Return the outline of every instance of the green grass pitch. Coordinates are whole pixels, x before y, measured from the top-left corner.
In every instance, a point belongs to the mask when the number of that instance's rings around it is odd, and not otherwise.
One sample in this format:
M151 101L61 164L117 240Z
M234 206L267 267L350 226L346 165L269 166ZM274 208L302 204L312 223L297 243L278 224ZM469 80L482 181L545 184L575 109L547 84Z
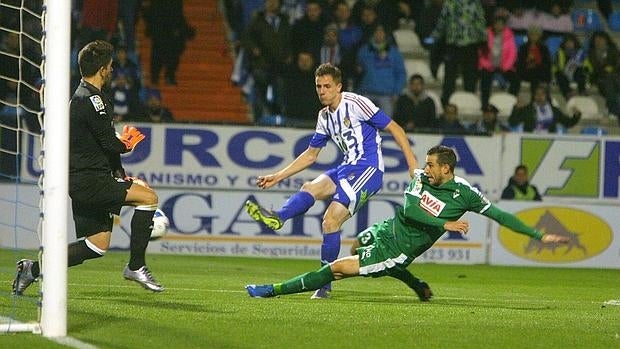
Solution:
M570 269L414 264L409 269L430 283L436 297L429 303L420 303L413 293L397 280L388 278L374 279L356 278L335 282L331 300L309 300L310 293L267 299L252 299L245 293L244 285L251 283L272 283L317 268L318 261L219 257L148 255L148 263L157 279L168 288L164 293L154 294L121 277L128 252L110 252L104 257L70 269L68 301L68 335L100 348L445 348L620 348L620 306L604 305L604 301L620 299L620 270ZM36 283L20 298L9 294L16 254L3 249L0 254L0 276L2 280L0 315L13 314L23 320L36 318ZM0 348L58 348L64 347L32 333L0 334Z

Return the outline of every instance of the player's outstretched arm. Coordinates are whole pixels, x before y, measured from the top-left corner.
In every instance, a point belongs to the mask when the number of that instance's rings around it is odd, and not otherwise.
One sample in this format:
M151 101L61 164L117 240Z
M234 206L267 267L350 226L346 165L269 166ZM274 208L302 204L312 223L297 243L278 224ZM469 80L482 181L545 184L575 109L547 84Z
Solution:
M257 186L262 189L267 189L275 185L281 181L305 169L313 164L316 160L321 149L321 148L308 147L305 151L300 154L297 158L284 168L276 173L263 176L259 176L256 182Z
M536 239L540 240L545 243L561 243L568 242L568 238L552 233L543 233L527 225L515 216L502 210L495 205L491 205L483 214L488 217L496 221L500 224L518 233L524 234Z
M403 129L393 120L383 129L390 133L403 152L408 165L409 173L412 179L414 175L414 171L417 167L417 161L409 143L409 141Z
M457 232L461 233L462 234L467 234L469 229L469 225L467 221L464 221L460 220L458 221L449 221L445 223L443 227L446 231Z

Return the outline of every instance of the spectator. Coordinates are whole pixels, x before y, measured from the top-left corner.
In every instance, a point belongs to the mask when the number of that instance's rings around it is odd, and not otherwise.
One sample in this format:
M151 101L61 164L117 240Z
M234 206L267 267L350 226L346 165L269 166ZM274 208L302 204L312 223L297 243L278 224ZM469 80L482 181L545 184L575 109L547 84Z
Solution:
M373 9L378 16L378 22L382 24L386 32L390 34L399 27L400 20L406 21L413 20L413 9L420 6L421 1L409 0L357 0L352 8L352 17L355 23L363 27L363 13L365 9Z
M113 80L111 86L111 91L110 95L112 100L114 116L114 121L116 122L129 121L131 116L135 110L135 104L131 90L128 84L128 80L124 74L117 74Z
M505 25L506 18L498 15L494 17L493 25L487 29L487 44L481 47L478 51L478 67L480 71L481 82L480 86L482 107L486 107L489 101L492 82L496 74L510 83L509 92L516 96L519 89L519 82L516 73L515 65L517 58L517 49L512 30Z
M605 99L607 107L610 113L613 114L620 119L620 82L619 61L618 49L608 33L602 31L598 31L593 33L590 43L589 60L592 65L592 80L598 87L600 93Z
M422 12L419 16L419 20L416 21L415 30L419 38L422 38L422 45L429 53L429 63L432 76L436 79L439 66L443 63L443 56L445 49L445 41L441 40L431 43L427 40L423 40L429 37L436 26L439 17L443 7L444 0L432 0L422 11Z
M534 91L530 104L524 104L519 100L515 106L509 118L509 125L512 127L522 126L523 132L550 133L555 133L560 131L558 123L567 128L574 126L579 122L582 113L577 109L571 118L551 104L548 89L546 85L538 85Z
M378 15L374 6L366 5L361 9L360 20L359 25L363 31L362 42L367 42L372 36L375 29L377 25L379 25Z
M129 58L127 48L124 46L119 46L116 52L116 57L113 61L112 65L113 69L113 78L115 78L119 75L123 75L125 77L127 85L131 91L133 100L136 100L141 87L140 69L137 63Z
M405 86L406 80L406 72L403 58L398 48L389 41L386 33L382 25L378 25L375 30L371 39L368 43L360 48L357 58L359 71L361 78L360 84L358 89L359 93L367 96L371 100L389 116L393 116L394 103Z
M335 24L331 24L327 26L326 25L325 30L323 44L320 50L320 55L319 64L330 63L335 66L340 67L342 58L341 55L341 49L338 40L338 29Z
M153 86L158 84L161 71L165 68L165 74L166 84L171 85L177 85L176 74L180 61L180 57L184 50L186 41L193 38L195 34L194 30L186 21L183 12L183 0L150 0L150 6L145 9L144 15L147 25L147 34L151 39L152 43L151 50L151 60L150 79Z
M551 61L549 52L547 47L542 41L542 29L537 26L533 26L528 29L528 41L519 48L517 62L517 73L520 80L524 80L530 82L532 95L537 88L538 84L543 83L549 84L551 81Z
M318 0L308 0L306 4L305 14L303 17L293 24L291 31L291 41L293 56L297 56L301 51L309 52L313 55L314 63L320 60L320 49L323 43L324 31L327 23L322 14L322 8Z
M499 110L492 104L487 104L482 111L482 118L470 126L469 130L475 133L491 134L503 132L506 132L510 130L508 126L498 120L498 114Z
M437 125L438 131L445 134L461 134L466 133L466 129L461 123L459 119L458 113L458 109L457 105L451 103L444 106L444 112Z
M280 12L284 14L289 20L289 24L292 25L304 17L306 0L280 0Z
M346 0L339 0L335 2L334 21L338 28L338 38L341 51L341 65L343 76L343 90L351 90L355 84L357 79L356 70L356 59L357 51L362 42L363 33L361 28L352 21L351 16L351 10Z
M460 69L463 79L464 89L469 92L475 92L477 80L477 49L486 39L484 13L479 0L445 0L437 25L430 37L436 42L441 39L445 40L446 45L445 58L445 73L441 99L443 104L447 104L455 88L455 83Z
M121 42L126 46L126 50L133 56L135 55L135 32L138 13L140 9L140 4L141 0L124 0L118 2L119 27L122 28L121 35Z
M528 169L526 165L520 165L515 168L514 175L509 180L508 185L504 189L501 196L501 199L508 200L539 201L543 201L536 186L529 184Z
M577 83L578 93L582 95L585 94L587 76L592 68L590 62L585 53L585 50L582 48L576 35L568 32L564 37L563 41L560 46L554 60L553 70L556 81L564 98L568 100L574 93L570 86L571 81Z
M246 33L245 44L246 49L250 56L250 71L255 83L255 99L253 105L254 120L258 122L265 112L265 108L270 107L269 113L273 115L280 114L283 106L284 93L283 89L285 71L292 58L290 45L291 31L287 16L279 12L280 6L279 0L266 0L264 9L254 13ZM269 103L268 92L270 86L274 95Z
M285 79L285 90L286 92L284 114L288 124L293 126L308 127L315 127L318 113L321 108L321 104L316 93L315 74L315 62L312 53L303 51L298 53L296 63L292 66Z
M545 33L560 35L573 32L573 23L571 18L569 14L563 9L561 5L558 1L554 1L549 9L550 13L543 12L539 15L538 22L542 28Z
M398 98L394 113L394 119L405 131L410 132L414 131L418 132L434 128L437 121L436 116L436 106L434 100L426 94L424 82L424 78L420 74L415 74L410 77L407 91Z
M166 107L162 105L160 90L152 89L148 91L146 101L144 108L144 116L143 114L144 121L154 123L170 123L174 122L174 118L172 112Z

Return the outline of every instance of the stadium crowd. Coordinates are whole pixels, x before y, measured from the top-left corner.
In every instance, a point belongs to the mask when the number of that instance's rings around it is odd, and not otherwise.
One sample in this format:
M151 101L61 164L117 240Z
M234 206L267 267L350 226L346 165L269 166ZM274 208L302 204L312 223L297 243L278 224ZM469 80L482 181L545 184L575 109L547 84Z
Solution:
M311 127L316 117L317 99L312 94L311 70L322 63L330 62L340 67L345 76L344 89L367 96L409 131L449 133L486 133L499 131L554 132L562 133L581 122L582 104L569 101L574 97L582 97L601 106L594 118L608 117L615 121L620 114L620 63L611 23L613 8L610 1L597 1L598 9L579 9L572 0L539 1L465 0L392 1L382 0L266 0L246 1L224 0L223 4L236 61L233 81L243 87L256 123ZM416 44L413 50L405 49L403 36L413 37ZM502 106L493 104L493 94L504 96Z
M345 77L343 89L367 96L408 131L440 133L487 133L513 131L561 133L576 125L583 131L591 120L616 120L620 114L620 60L616 43L620 34L620 19L611 0L589 1L585 7L583 0L525 1L505 0L219 0L235 62L230 80L241 87L254 123L313 127L320 104L314 90L313 70L321 63L330 62L342 69ZM118 48L114 61L114 77L109 90L117 121L173 122L176 118L166 106L159 88L161 75L166 85L176 86L175 73L186 42L196 34L183 17L183 0L72 0L72 92L79 81L76 55L78 48L95 39L106 39ZM11 79L0 79L0 98L3 102L2 114L15 115L14 101L17 96L18 63L11 54L20 51L18 34L2 30L0 34L0 54L0 74ZM136 24L141 16L145 20L147 36L152 42L149 82L144 80L136 46ZM20 72L30 88L21 87L20 102L35 111L39 101L37 89L42 81L36 67ZM21 53L36 62L40 60L40 49L35 42L21 39ZM8 29L16 20L9 10L0 14ZM26 19L25 31L40 25L39 19ZM601 107L597 110L579 110L589 106L583 100ZM536 99L536 90L546 97Z

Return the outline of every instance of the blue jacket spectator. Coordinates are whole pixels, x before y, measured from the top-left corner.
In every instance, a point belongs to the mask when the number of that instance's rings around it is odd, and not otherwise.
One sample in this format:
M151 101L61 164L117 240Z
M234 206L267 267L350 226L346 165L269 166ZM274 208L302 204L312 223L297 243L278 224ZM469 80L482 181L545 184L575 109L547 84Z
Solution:
M406 82L406 72L403 58L398 48L387 40L387 34L384 29L380 24L375 30L372 37L369 42L360 48L357 57L358 67L361 78L358 89L360 94L364 95L375 102L385 112L391 117L393 113L393 106L396 100L405 86Z

